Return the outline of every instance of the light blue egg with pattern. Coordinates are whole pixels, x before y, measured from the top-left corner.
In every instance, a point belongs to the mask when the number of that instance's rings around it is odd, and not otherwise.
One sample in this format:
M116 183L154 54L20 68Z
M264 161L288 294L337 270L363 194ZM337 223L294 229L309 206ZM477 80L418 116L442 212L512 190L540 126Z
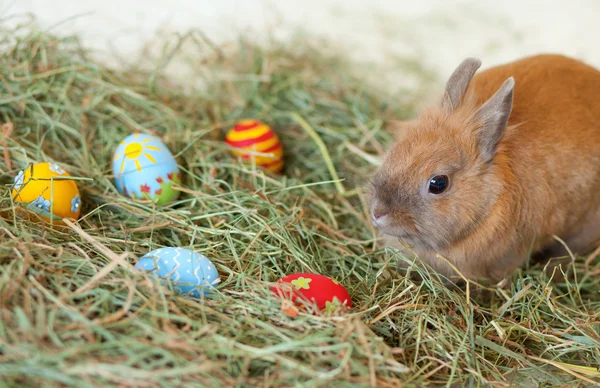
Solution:
M135 268L149 272L157 276L162 279L170 279L175 290L182 294L194 297L199 297L203 294L206 294L220 282L219 274L213 263L207 258L199 253L188 249L176 247L168 247L154 250L144 256L136 263Z
M112 168L115 179L115 183L118 191L133 198L153 200L157 205L162 205L178 198L180 192L172 187L181 183L181 177L178 165L173 155L163 142L158 137L140 133L134 133L125 138L119 145L115 151L112 163Z

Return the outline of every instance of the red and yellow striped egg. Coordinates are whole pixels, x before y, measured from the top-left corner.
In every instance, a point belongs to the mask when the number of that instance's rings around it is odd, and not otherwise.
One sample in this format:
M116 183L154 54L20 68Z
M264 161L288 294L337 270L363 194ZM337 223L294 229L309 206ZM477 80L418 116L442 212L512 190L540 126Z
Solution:
M227 134L225 142L233 147L232 153L249 162L275 173L281 173L284 164L283 155L283 149L277 134L267 125L257 120L242 120L235 125ZM271 155L259 155L251 154L243 151L252 151Z

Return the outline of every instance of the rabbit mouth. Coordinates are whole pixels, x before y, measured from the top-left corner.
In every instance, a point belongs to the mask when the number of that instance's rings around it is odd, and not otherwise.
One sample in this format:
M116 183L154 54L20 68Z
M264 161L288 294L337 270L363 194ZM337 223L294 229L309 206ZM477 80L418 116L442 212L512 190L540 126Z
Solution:
M382 233L400 239L407 240L411 240L412 236L404 230L399 228L383 224L377 220L373 220L373 225Z
M371 217L371 222L374 227L380 232L386 235L397 238L404 241L408 242L414 240L416 236L408 231L407 228L397 224L397 222L393 219L391 214L387 213L383 214L377 214L376 212L372 212Z

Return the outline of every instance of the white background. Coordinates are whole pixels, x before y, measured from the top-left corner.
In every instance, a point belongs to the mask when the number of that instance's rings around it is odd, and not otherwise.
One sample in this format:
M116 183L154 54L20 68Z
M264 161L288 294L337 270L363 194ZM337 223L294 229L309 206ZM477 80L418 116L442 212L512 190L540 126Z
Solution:
M350 54L357 58L384 64L397 55L422 61L445 77L465 56L476 56L482 59L484 67L541 52L555 52L574 56L600 68L600 0L541 1L521 0L465 0L461 1L421 0L278 0L55 0L0 0L0 16L4 17L18 13L32 13L45 28L54 26L53 32L81 34L85 44L101 53L109 50L125 56L134 55L146 43L155 37L157 32L185 31L191 28L200 29L215 42L220 43L233 39L240 33L260 35L268 31L282 37L292 33L298 26L315 34L329 38L339 45L346 45Z

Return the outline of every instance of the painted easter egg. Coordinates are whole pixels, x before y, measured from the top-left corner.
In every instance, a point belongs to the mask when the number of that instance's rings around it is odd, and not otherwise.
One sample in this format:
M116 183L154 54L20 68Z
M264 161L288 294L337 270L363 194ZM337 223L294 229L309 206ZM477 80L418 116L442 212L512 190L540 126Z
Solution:
M284 163L283 156L283 148L277 135L268 125L256 120L242 120L226 134L226 143L233 147L232 152L235 155L240 157L245 161L252 163L274 173L278 173L282 171ZM250 154L246 151L258 152L263 155Z
M162 205L178 198L179 194L178 190L173 189L173 184L181 184L181 177L179 168L175 159L171 152L159 138L147 134L135 133L125 138L119 145L115 151L112 166L116 186L119 191L132 198L151 200L158 205Z
M17 213L30 220L41 219L52 224L63 225L62 218L68 218L75 220L79 217L81 205L80 193L75 180L67 178L71 175L57 164L49 163L36 163L19 172L15 178L12 193L14 203L18 206Z
M340 283L333 279L323 275L306 273L298 273L286 276L280 279L275 285L271 287L271 291L278 296L285 299L290 299L297 304L302 305L303 301L316 304L318 309L324 311L332 311L342 306L351 307L352 303L349 293ZM292 285L286 288L277 285L283 283L289 283Z
M168 278L172 283L175 290L182 294L194 297L199 297L203 294L206 294L220 282L219 274L216 268L210 260L199 253L188 249L176 247L168 247L154 250L144 256L136 263L135 268L149 272L161 278L163 283Z

